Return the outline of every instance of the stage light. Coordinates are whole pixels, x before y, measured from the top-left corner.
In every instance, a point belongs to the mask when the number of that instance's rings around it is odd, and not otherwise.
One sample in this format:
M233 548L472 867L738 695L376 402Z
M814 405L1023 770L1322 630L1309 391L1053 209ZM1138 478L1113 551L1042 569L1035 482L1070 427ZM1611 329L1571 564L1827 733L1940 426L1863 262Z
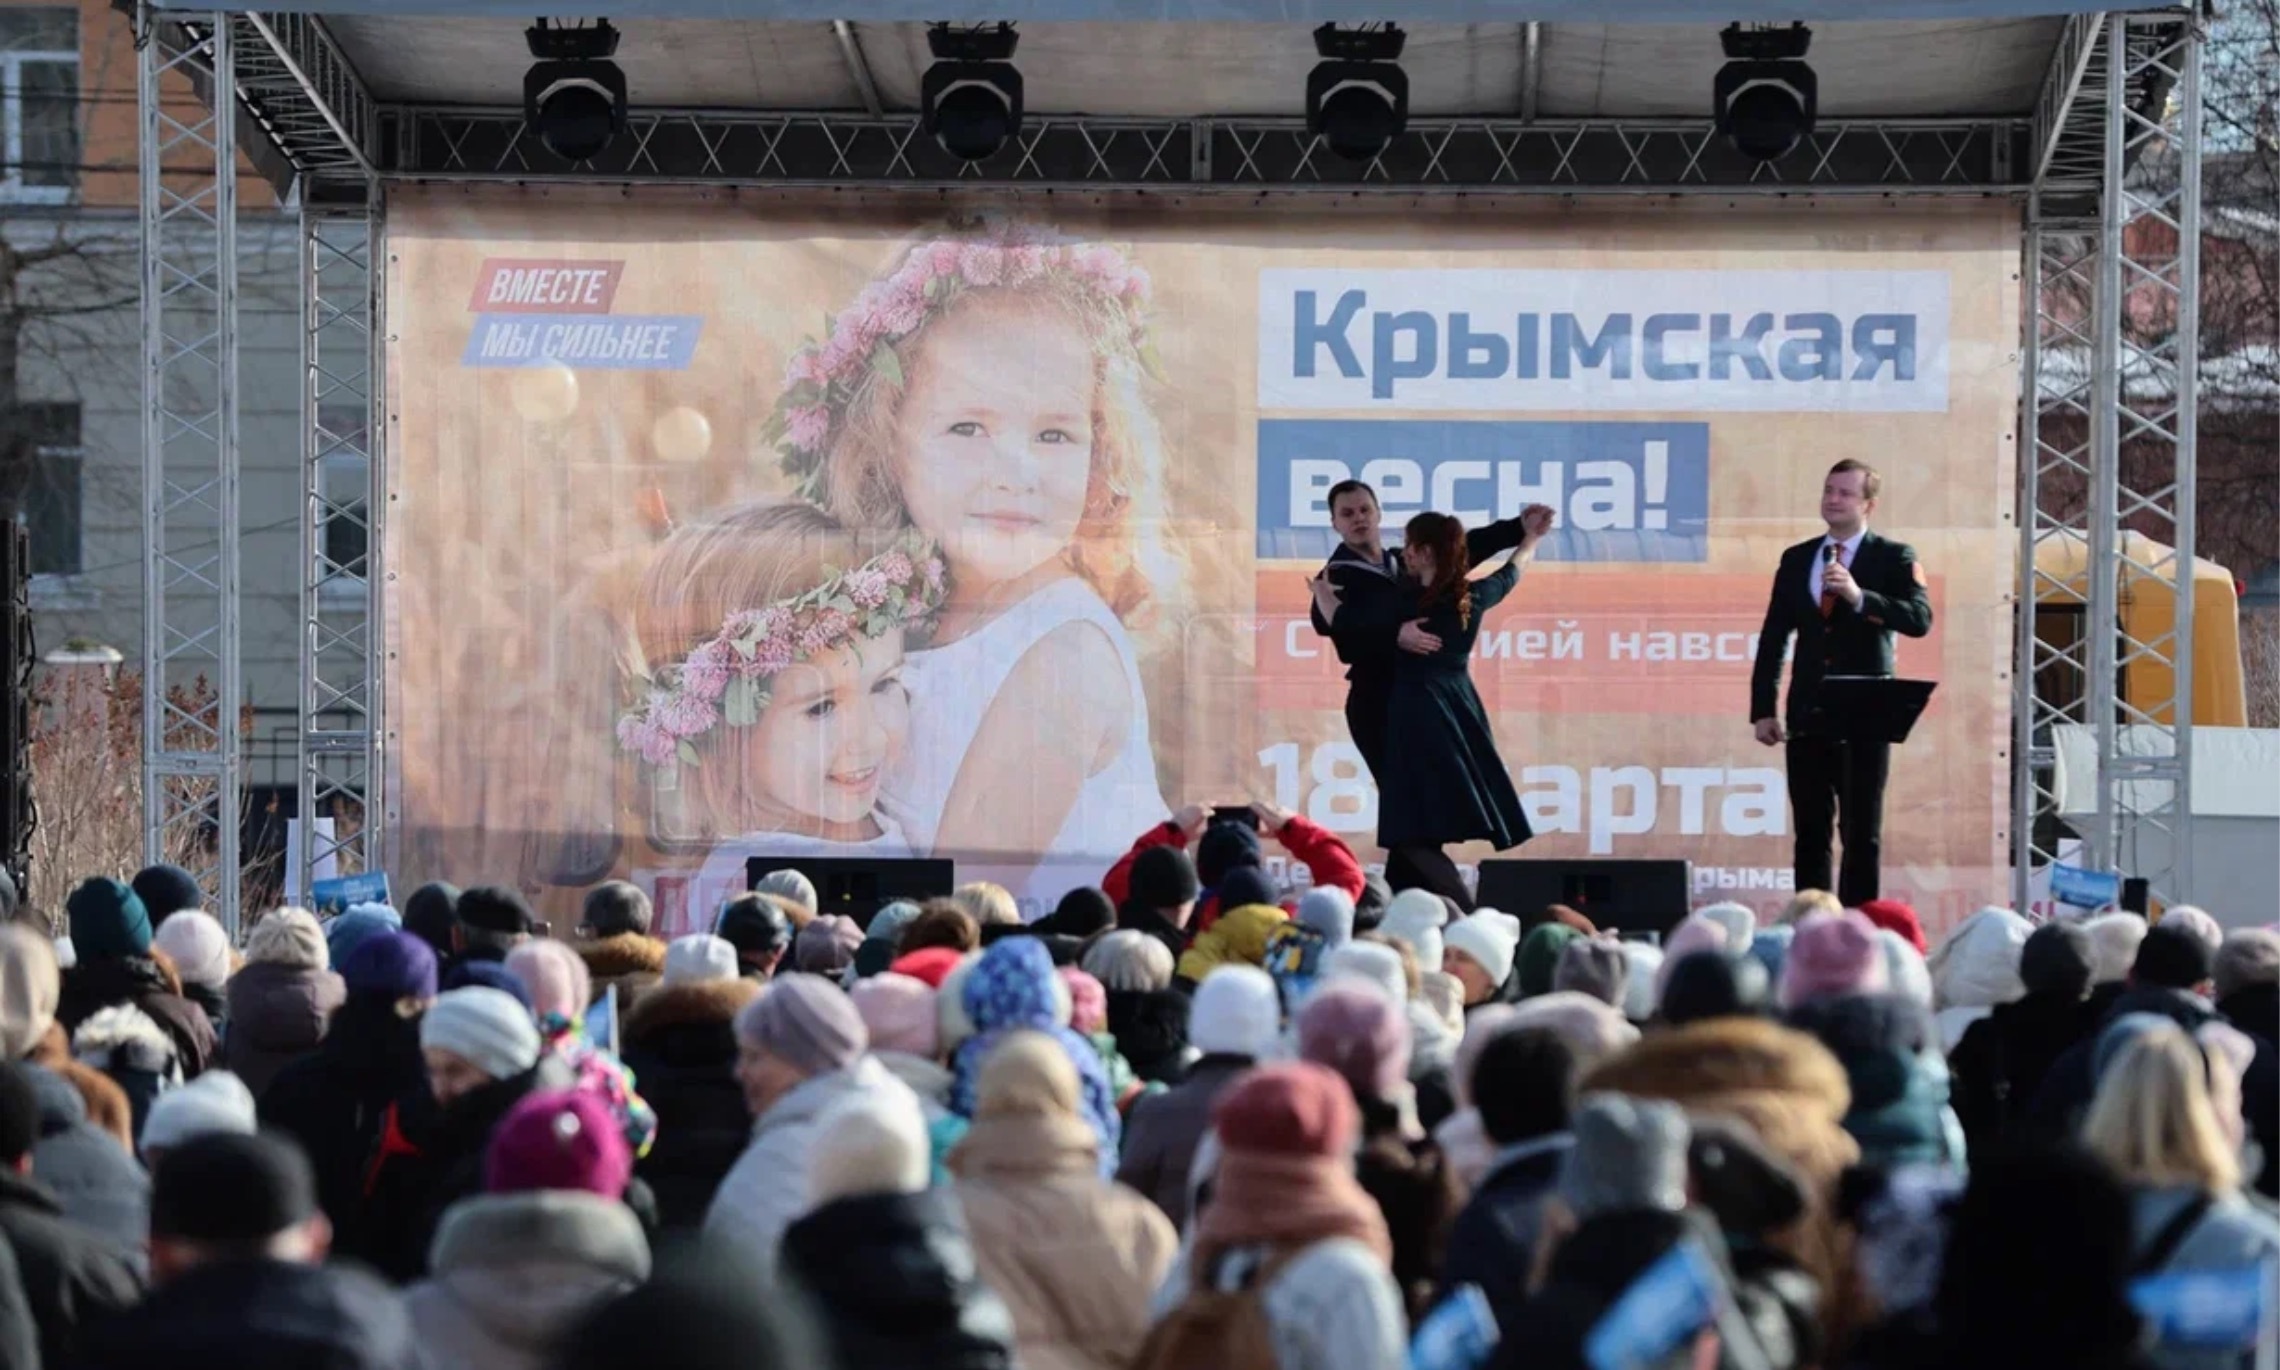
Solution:
M1715 127L1744 156L1761 163L1780 160L1814 129L1817 107L1817 78L1803 59L1809 47L1812 32L1800 22L1781 27L1747 28L1736 22L1720 32L1721 46L1728 60L1717 74L1714 89Z
M624 73L610 58L616 50L620 34L604 19L591 26L558 27L541 18L525 34L531 56L538 59L525 75L524 120L545 147L568 162L583 162L599 154L626 126L628 95Z
M1398 62L1406 37L1398 27L1341 30L1334 24L1324 24L1313 33L1320 62L1309 72L1305 107L1308 133L1319 137L1336 156L1355 162L1372 160L1405 129L1408 109L1408 81Z
M1019 37L1009 22L992 26L963 28L938 23L928 31L928 45L935 60L922 76L922 129L950 154L974 163L992 156L1019 131L1023 109L1023 81L1011 62Z

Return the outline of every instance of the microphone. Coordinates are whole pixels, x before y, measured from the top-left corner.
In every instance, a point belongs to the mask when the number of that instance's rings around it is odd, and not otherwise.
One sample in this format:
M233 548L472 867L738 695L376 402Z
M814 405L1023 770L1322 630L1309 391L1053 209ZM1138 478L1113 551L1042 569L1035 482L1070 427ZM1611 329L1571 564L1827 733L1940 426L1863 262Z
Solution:
M1834 542L1826 542L1823 548L1823 558L1825 567L1836 563L1840 554L1840 545Z

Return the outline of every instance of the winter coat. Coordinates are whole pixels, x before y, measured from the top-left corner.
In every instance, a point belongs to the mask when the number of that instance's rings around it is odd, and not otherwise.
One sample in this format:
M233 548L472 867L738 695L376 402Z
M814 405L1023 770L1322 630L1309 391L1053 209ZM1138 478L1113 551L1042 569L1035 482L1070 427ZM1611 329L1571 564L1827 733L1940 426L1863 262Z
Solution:
M975 1255L954 1199L939 1190L916 1194L868 1194L831 1201L791 1223L782 1235L782 1273L813 1299L843 1370L1009 1370L1014 1363L1014 1322L1003 1302L976 1277Z
M159 1094L185 1082L174 1040L150 1017L132 1004L116 1004L103 1008L84 1021L73 1034L72 1049L80 1062L99 1070L118 1085L130 1104L131 1126L138 1143L148 1115Z
M1899 995L1853 995L1810 1002L1791 1012L1791 1025L1811 1033L1836 1056L1846 1071L1852 1101L1842 1124L1860 1145L1864 1162L1886 1168L1910 1164L1962 1164L1962 1155L1951 1155L1944 1114L1947 1106L1947 1073L1943 1064L1926 1054L1934 1029L1923 1007Z
M258 1100L280 1070L294 1059L316 1049L325 1036L332 1016L346 1000L346 985L336 972L269 962L250 962L229 980L227 988L231 1029L223 1040L222 1063L239 1076Z
M1450 1234L1441 1271L1440 1298L1467 1284L1479 1286L1495 1308L1515 1307L1523 1299L1536 1254L1545 1201L1554 1193L1562 1166L1573 1145L1573 1134L1562 1131L1502 1149L1457 1217Z
M820 1130L823 1114L837 1101L873 1090L906 1088L872 1058L861 1058L846 1070L828 1072L809 1078L780 1097L753 1123L746 1147L718 1188L704 1220L704 1239L736 1255L750 1271L763 1278L773 1272L779 1243L792 1222L807 1207L808 1163L822 1141Z
M1940 1050L1952 1053L1969 1025L1983 1018L1996 1006L2018 1000L2026 993L2019 971L2022 950L2033 926L2009 909L1983 909L1957 926L1925 959L1933 988Z
M184 1080L196 1077L214 1061L218 1038L204 1011L178 994L179 982L152 957L131 957L82 962L64 972L56 1017L71 1035L101 1008L130 1003L151 1018L172 1040Z
M742 979L662 986L647 993L621 1021L622 1059L657 1118L657 1137L649 1153L637 1163L636 1172L654 1192L664 1227L673 1230L698 1228L720 1184L751 1138L752 1120L735 1074L737 1047L732 1020L759 992L759 985Z
M130 1308L142 1298L144 1282L135 1252L98 1232L68 1220L58 1199L34 1178L0 1168L0 1236L13 1250L23 1291L37 1325L42 1365L68 1367L76 1359L82 1328Z
M1159 911L1124 902L1118 906L1117 928L1143 932L1155 938L1167 948L1175 964L1187 949L1192 938L1191 927L1173 923Z
M488 1083L450 1102L425 1129L404 1129L402 1107L392 1113L398 1125L384 1129L380 1148L368 1172L366 1219L359 1254L390 1279L403 1282L424 1274L444 1212L459 1201L482 1193L484 1159L491 1133L506 1113L530 1093L569 1088L575 1081L570 1069L557 1057L542 1055L532 1069Z
M222 986L205 985L182 981L180 991L181 997L196 1007L205 1015L217 1046L226 1039L230 1026L230 1011L225 991Z
M1189 1179L1197 1148L1211 1125L1212 1110L1221 1093L1255 1063L1252 1058L1214 1053L1198 1059L1183 1082L1162 1093L1136 1100L1127 1124L1122 1155L1114 1178L1150 1198L1184 1232L1189 1214Z
M931 1183L938 1186L950 1183L948 1156L969 1129L969 1122L951 1111L947 1104L954 1078L949 1070L932 1060L899 1052L874 1051L873 1059L918 1096L928 1126Z
M1308 869L1311 885L1337 887L1359 902L1367 874L1351 848L1332 832L1304 817L1294 816L1273 835L1295 861ZM1189 843L1185 830L1167 821L1143 833L1104 876L1100 887L1121 910L1130 896L1131 869L1139 854L1150 847L1167 845L1185 849ZM1198 900L1187 930L1189 936L1209 930L1221 913L1216 892L1206 890ZM1285 906L1286 912L1295 913L1295 898ZM1120 914L1119 927L1134 926ZM1184 948L1174 946L1175 959Z
M82 1097L66 1080L48 1071L32 1067L28 1072L40 1107L39 1136L32 1149L33 1169L44 1189L57 1199L66 1218L140 1254L148 1234L150 1182L142 1167L111 1135L88 1124Z
M1393 1241L1392 1273L1402 1290L1406 1312L1414 1320L1432 1304L1449 1236L1461 1202L1448 1164L1432 1141L1406 1142L1400 1132L1400 1111L1395 1105L1372 1099L1362 1101L1365 1132L1355 1159L1355 1178L1377 1204Z
M1403 1370L1407 1363L1408 1330L1399 1290L1387 1265L1366 1244L1341 1237L1313 1243L1290 1255L1257 1293L1279 1370ZM1260 1247L1228 1251L1207 1278L1210 1289L1233 1290L1245 1287L1262 1264L1279 1254ZM1189 1269L1189 1253L1183 1250L1153 1301L1152 1312L1158 1320L1185 1301L1197 1281Z
M24 1290L15 1255L5 1241L0 1241L0 1370L37 1370L42 1362L39 1327Z
M981 1280L1004 1299L1012 1317L1022 1370L1120 1370L1144 1337L1149 1323L1149 1301L1178 1251L1178 1233L1157 1207L1134 1190L1096 1177L1092 1139L1077 1127L1057 1128L1044 1117L1016 1116L979 1119L953 1153L954 1193L968 1226Z
M2224 1195L2211 1204L2157 1269L2139 1271L2144 1275L2191 1272L2233 1272L2280 1260L2280 1220L2235 1195ZM2190 1204L2204 1197L2206 1192L2190 1186L2132 1186L2133 1250L2141 1260L2158 1236ZM2149 1357L2160 1370L2245 1370L2254 1358L2224 1351L2155 1347Z
M1998 1143L2026 1115L2052 1065L2096 1026L2084 1001L2046 994L2030 994L2016 1002L2000 1005L1966 1029L1950 1055L1951 1103L1965 1131L1970 1154L1982 1155Z
M349 1255L362 1252L365 1169L375 1150L390 1106L400 1099L419 1099L427 1089L424 1063L418 1042L418 1021L399 1018L393 1000L381 995L352 995L336 1013L318 1050L281 1068L257 1102L261 1125L285 1132L299 1142L312 1160L321 1204L335 1229L335 1248Z
M2217 1009L2233 1026L2256 1039L2256 1056L2242 1079L2243 1112L2263 1153L2262 1170L2251 1178L2255 1188L2268 1198L2280 1198L2280 986L2265 984L2242 989L2218 1002Z
M397 1295L370 1277L352 1269L260 1260L224 1262L195 1268L155 1290L143 1304L88 1330L85 1370L147 1370L151 1367L258 1367L262 1370L412 1370L416 1362L411 1328Z
M1108 990L1105 995L1107 1026L1136 1076L1146 1083L1176 1084L1184 1077L1191 1053L1187 1037L1190 997L1172 989L1149 991Z
M88 1122L116 1139L122 1149L132 1153L135 1144L132 1107L123 1090L100 1070L81 1064L71 1054L68 1040L61 1025L52 1021L24 1061L61 1076L80 1094Z
M411 1322L423 1370L539 1370L552 1362L558 1337L595 1306L637 1286L649 1277L650 1246L637 1218L620 1202L584 1192L535 1191L477 1196L456 1204L443 1216L430 1257L431 1277L405 1291L404 1308Z
M612 986L617 988L621 1025L643 998L660 986L667 944L655 938L629 932L589 942L577 943L573 948L588 967L594 999L597 1003Z
M1605 1213L1586 1220L1553 1252L1543 1285L1507 1317L1499 1317L1502 1336L1496 1356L1488 1363L1497 1370L1531 1370L1543 1366L1578 1366L1586 1364L1582 1349L1594 1326L1648 1268L1686 1238L1693 1237L1719 1273L1720 1284L1730 1293L1735 1283L1718 1230L1706 1214L1649 1209ZM1750 1348L1726 1347L1714 1363L1722 1368L1761 1364Z
M2128 1013L2148 1013L2168 1018L2190 1033L2218 1017L2214 1009L2202 998L2182 990L2133 987L2117 997L2089 1031L2053 1063L2029 1108L2029 1121L2039 1136L2074 1136L2094 1097L2096 1086L2094 1053L2098 1037L2113 1020Z

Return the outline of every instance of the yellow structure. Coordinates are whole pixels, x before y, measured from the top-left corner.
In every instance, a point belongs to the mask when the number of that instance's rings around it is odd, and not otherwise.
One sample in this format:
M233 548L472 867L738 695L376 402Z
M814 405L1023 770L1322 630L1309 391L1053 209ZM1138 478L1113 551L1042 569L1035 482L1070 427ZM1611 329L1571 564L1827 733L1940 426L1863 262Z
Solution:
M2245 691L2240 648L2238 594L2232 574L2219 565L2196 557L2193 568L2192 717L2196 726L2239 727L2246 725ZM2148 573L2143 567L2167 565L2174 551L2139 533L2124 531L2118 589L2121 623L2129 638L2142 645L2158 642L2172 631L2176 617L2176 595L2169 577ZM2037 545L2037 634L2047 639L2063 631L2048 612L2056 607L2079 615L2087 600L2089 551L2086 543L2070 538L2046 535ZM2141 653L2123 667L2122 696L2141 716L2127 721L2173 724L2174 671L2169 651Z

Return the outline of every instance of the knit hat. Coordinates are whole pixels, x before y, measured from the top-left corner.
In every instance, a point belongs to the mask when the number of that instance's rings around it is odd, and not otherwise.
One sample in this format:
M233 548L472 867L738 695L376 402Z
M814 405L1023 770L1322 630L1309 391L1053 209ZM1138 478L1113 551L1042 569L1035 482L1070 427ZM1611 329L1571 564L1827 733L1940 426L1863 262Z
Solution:
M2269 929L2249 928L2228 933L2219 947L2212 966L2216 995L2221 1001L2244 989L2280 983L2280 934Z
M827 1107L819 1121L817 1134L822 1144L809 1160L808 1195L811 1206L819 1207L836 1199L879 1194L917 1194L927 1189L931 1175L931 1151L926 1118L914 1093L900 1085L855 1092Z
M1408 1076L1412 1038L1406 1012L1372 988L1351 980L1327 984L1309 999L1296 1018L1299 1058L1330 1068L1346 1081L1358 1098L1384 1100L1395 1098Z
M865 1026L871 1049L933 1059L939 1055L939 1029L937 991L924 982L904 974L889 972L861 980L848 993Z
M146 956L152 945L152 927L145 906L129 887L114 879L88 878L67 899L70 935L79 963Z
M336 967L344 966L359 947L368 939L402 930L402 920L396 912L383 905L357 905L331 919L323 928L331 964Z
M158 1164L152 1182L149 1227L151 1238L210 1243L254 1242L271 1238L309 1220L318 1213L315 1176L306 1154L295 1142L275 1133L240 1134L227 1132L198 1136L168 1150Z
M816 886L803 872L792 868L782 868L763 875L751 888L756 892L771 894L786 899L810 911L820 911L819 895Z
M332 967L329 949L321 926L313 914L298 907L283 907L271 912L254 925L247 942L246 955L250 962L276 964L307 969L326 970Z
M1520 946L1517 958L1519 991L1523 998L1552 992L1558 966L1567 946L1586 935L1561 923L1545 923L1529 931Z
M1511 1024L1516 1028L1539 1028L1553 1032L1568 1044L1577 1061L1579 1074L1602 1060L1638 1042L1641 1032L1612 1007L1592 997L1569 990L1532 997L1516 1005Z
M1816 998L1884 992L1889 984L1884 951L1873 924L1855 911L1836 915L1820 914L1807 917L1797 925L1777 995L1779 1006L1786 1010Z
M1501 985L1511 975L1514 961L1521 945L1521 930L1518 918L1490 909L1482 909L1469 916L1454 921L1443 934L1444 948L1463 951L1486 972L1492 988Z
M1576 1142L1569 1152L1559 1180L1559 1196L1579 1223L1598 1215L1646 1210L1680 1213L1687 1204L1687 1154L1690 1132L1684 1111L1673 1102L1597 1092L1582 1099L1571 1123Z
M1779 984L1795 931L1794 925L1781 924L1760 930L1753 938L1748 951L1749 957L1765 969L1769 983Z
M1625 944L1627 975L1620 1007L1628 1021L1644 1024L1654 1016L1658 995L1658 982L1666 962L1666 954L1657 944L1640 942ZM1560 989L1573 988L1562 984L1556 971L1555 986Z
M738 979L736 949L724 939L705 933L691 933L677 938L668 945L662 969L661 984L666 986Z
M2157 925L2177 927L2194 932L2206 942L2214 953L2221 945L2225 934L2223 928L2212 915L2197 906L2182 904L2168 907L2160 918Z
M1084 938L1113 927L1115 923L1115 907L1104 892L1093 886L1080 886L1067 891L1059 901L1053 913L1039 923L1039 931Z
M1212 1108L1213 1128L1225 1152L1296 1157L1344 1156L1352 1150L1359 1127L1358 1109L1349 1086L1333 1071L1311 1062L1297 1061L1262 1065L1244 1073L1225 1089Z
M344 960L335 963L350 993L385 995L393 999L431 1000L436 997L438 968L434 951L423 939L401 931L385 931L365 940Z
M473 986L450 991L437 998L420 1021L419 1041L423 1050L444 1050L461 1057L493 1080L506 1080L532 1068L538 1059L541 1042L530 1012L507 993L490 987Z
M1351 940L1355 929L1355 902L1345 891L1334 886L1317 885L1308 889L1297 901L1296 922L1321 934L1325 951L1341 946Z
M736 1016L738 1040L781 1059L810 1077L852 1065L868 1048L868 1034L860 1015L847 995L829 982L816 976L793 976L772 982Z
M1393 898L1391 888L1382 875L1374 873L1364 873L1362 893L1355 899L1354 933L1359 934L1378 930Z
M1727 955L1737 958L1745 954L1757 930L1757 918L1755 912L1747 906L1731 901L1721 901L1696 911L1695 916L1717 923L1726 934L1725 949Z
M473 987L492 988L506 994L535 1017L535 1009L528 987L498 960L460 960L445 971L439 987L446 994L456 990Z
M2130 973L2132 985L2186 990L2193 988L2213 978L2214 948L2197 930L2173 925L2165 921L2149 929L2140 943Z
M1152 909L1174 908L1198 899L1201 888L1196 868L1188 853L1178 847L1160 845L1143 849L1132 862L1128 888L1130 901L1141 908Z
M217 1133L254 1134L258 1129L255 1097L241 1079L229 1070L210 1069L185 1084L161 1092L151 1104L138 1142L145 1156L171 1149L199 1136ZM179 913L176 920L189 914Z
M1203 886L1215 888L1221 886L1231 871L1246 866L1258 866L1262 855L1261 838L1255 828L1246 823L1212 823L1207 825L1196 846L1196 869Z
M60 996L60 971L49 939L21 924L0 924L0 1056L9 1061L19 1061L34 1049L53 1023Z
M1280 1027L1281 1013L1273 978L1256 966L1229 964L1219 968L1200 984L1194 995L1189 1017L1189 1043L1200 1052L1258 1058L1270 1053Z
M1722 955L1728 954L1726 925L1716 919L1695 913L1680 921L1662 941L1665 958L1663 973L1666 979L1676 962L1691 954L1702 951L1715 951Z
M195 877L180 867L168 864L157 864L145 868L132 877L131 886L154 925L161 925L170 917L179 912L203 909L205 894Z
M897 941L903 928L916 919L921 911L919 904L909 900L898 899L885 903L877 909L864 930L867 939L882 939L891 945Z
M1098 1033L1106 1029L1106 991L1100 981L1080 968L1072 966L1059 966L1056 973L1068 992L1071 1005L1069 1027L1083 1036Z
M403 908L403 928L428 943L432 950L448 954L459 921L457 906L461 891L446 882L429 882L413 892Z
M1934 987L1924 958L1903 936L1886 928L1878 928L1877 937L1885 962L1888 992L1901 996L1929 1011L1934 1007Z
M714 923L713 933L731 944L740 956L764 957L788 950L792 944L793 930L790 918L772 896L760 893L750 893L727 900Z
M1331 951L1323 960L1322 980L1344 977L1356 978L1375 985L1397 1004L1408 999L1407 977L1399 952L1385 944L1357 940Z
M548 1090L526 1095L505 1114L492 1132L485 1152L484 1187L490 1193L545 1191L586 1192L611 1200L623 1197L632 1173L633 1159L626 1140L605 1099L584 1090Z
M938 985L936 998L938 1045L941 1055L948 1056L975 1034L976 1028L964 1005L965 988L981 959L980 953L959 953Z
M1931 952L1925 962L1934 990L1934 1007L1941 1010L1953 1008L1988 1008L2018 999L2026 992L2019 973L2022 950L2034 928L2023 918L2006 908L1987 905L1959 923Z
M2049 922L2034 930L2021 948L2018 969L2019 978L2027 993L2052 995L2069 1000L2080 1000L2086 996L2094 980L2096 949L2091 934L2079 923Z
M1264 870L1256 865L1238 865L1228 870L1217 885L1215 892L1220 910L1258 905L1278 906L1278 894Z
M1619 1008L1623 1006L1628 993L1629 975L1629 951L1623 943L1611 937L1574 939L1561 949L1551 982L1552 990L1572 990L1592 996Z
M2118 982L2128 978L2140 944L2150 927L2143 917L2135 913L2118 912L2094 917L2081 924L2091 939L2093 948L2094 985Z
M1927 942L1918 915L1912 907L1900 900L1880 898L1860 904L1858 911L1877 927L1891 931L1903 938L1920 956L1927 948Z
M928 948L899 957L889 966L889 972L918 980L939 992L946 979L967 955L949 947Z
M1658 1005L1658 1019L1668 1026L1679 1026L1712 1018L1757 1015L1764 1002L1766 982L1763 970L1752 960L1734 961L1716 951L1698 951L1665 963L1665 984Z
M851 966L855 953L863 939L863 933L853 919L844 915L824 914L813 919L797 933L794 945L794 964L798 970L812 974L835 975Z
M574 1021L583 1017L592 999L591 974L583 959L561 942L543 939L520 944L507 955L504 966L528 991L534 1016L543 1019L552 1014Z
M463 892L456 906L460 923L468 929L508 935L530 935L536 931L536 919L528 903L519 891L508 887L492 885L472 888Z
M1443 950L1442 927L1447 923L1447 908L1439 897L1424 889L1412 888L1395 895L1379 928L1381 935L1404 942L1411 947L1421 972L1441 969Z

